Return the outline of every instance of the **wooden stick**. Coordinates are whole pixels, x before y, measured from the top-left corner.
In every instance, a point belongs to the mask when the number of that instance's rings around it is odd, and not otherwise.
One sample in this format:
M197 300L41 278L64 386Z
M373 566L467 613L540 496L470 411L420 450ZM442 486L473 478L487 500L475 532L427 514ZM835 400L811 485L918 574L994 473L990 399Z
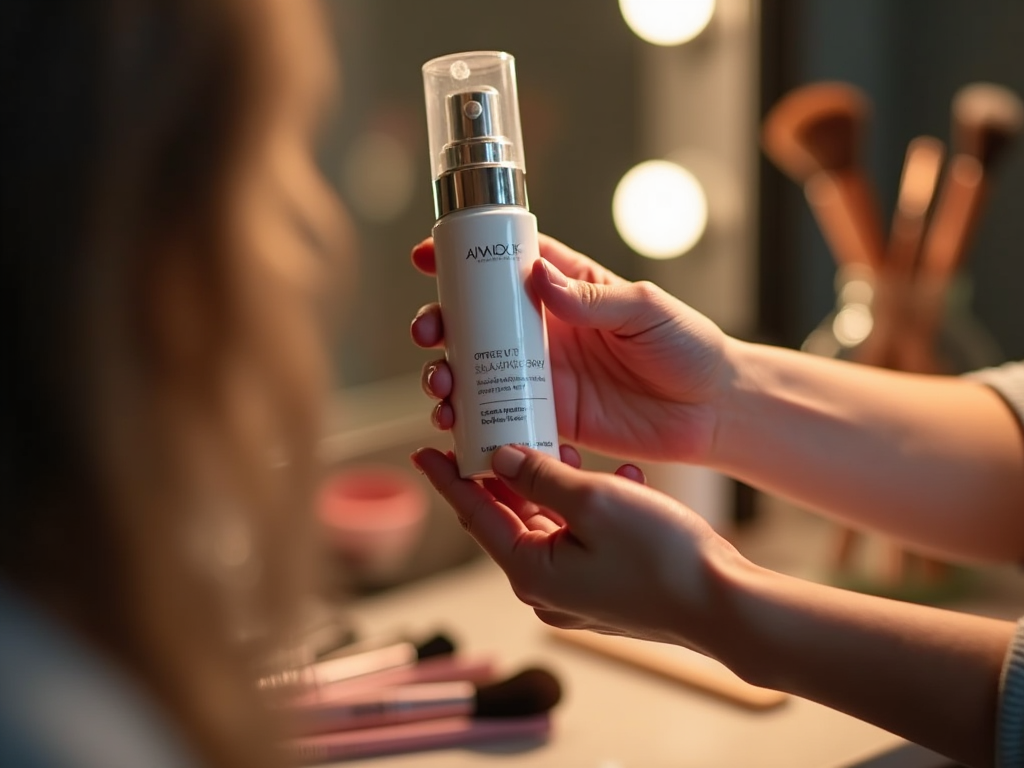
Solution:
M604 635L588 631L551 629L554 638L660 675L748 708L762 710L777 706L789 699L786 693L748 684L719 662L685 648L624 637Z

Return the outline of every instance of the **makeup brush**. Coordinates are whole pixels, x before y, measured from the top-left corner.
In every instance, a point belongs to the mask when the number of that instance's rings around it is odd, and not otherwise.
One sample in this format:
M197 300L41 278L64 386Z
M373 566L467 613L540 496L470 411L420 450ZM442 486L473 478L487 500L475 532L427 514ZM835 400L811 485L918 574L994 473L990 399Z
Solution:
M954 96L952 107L953 119L953 138L959 152L977 157L986 170L990 170L1011 144L1024 127L1024 105L1019 95L1006 87L991 83L979 82L964 86Z
M868 102L862 91L852 85L836 82L822 82L801 87L788 93L769 110L762 125L762 143L767 156L793 180L802 186L820 228L836 259L842 265L863 264L878 270L883 256L883 233L877 197L862 165L861 149L869 114Z
M973 83L962 88L955 94L952 105L952 130L955 153L951 161L924 244L922 268L931 279L946 282L954 275L964 260L971 237L979 220L994 170L1000 158L1024 127L1024 106L1019 96L1007 88L989 83Z
M263 677L258 682L259 688L298 687L318 687L391 669L411 666L425 659L453 654L455 644L445 634L438 634L419 644L403 641L358 653L316 662L312 664Z
M432 749L457 747L475 744L504 742L527 739L534 741L546 739L552 727L548 713L535 716L485 719L466 717L454 717L298 738L285 745L295 760L305 765Z
M999 160L1024 127L1024 104L1019 96L1004 87L988 83L972 83L957 91L952 102L953 153L924 240L919 268L922 299L908 333L913 335L913 342L906 345L907 352L918 357L907 365L909 369L919 372L944 372L942 361L934 358L935 340L940 332L949 285L966 259L971 239L979 221Z
M917 136L908 145L899 185L895 212L892 220L885 263L888 272L900 280L907 280L915 271L926 229L927 218L934 200L945 156L945 144L938 139L930 136Z
M877 284L873 304L874 325L870 350L876 359L860 361L903 370L907 346L913 336L909 329L918 310L920 289L913 279L918 264L929 215L938 185L945 153L944 143L932 136L919 136L910 141L906 151L884 264L884 279Z
M392 668L304 690L295 696L298 701L316 701L401 685L455 681L459 680L482 684L492 682L496 676L496 665L494 659L487 657L467 657L456 654L423 659L415 664Z
M310 701L289 705L288 711L300 734L306 735L377 727L415 721L458 716L477 718L501 718L530 716L547 712L557 704L561 696L561 688L557 679L548 670L530 667L504 680L479 685L466 681L457 681L404 685Z

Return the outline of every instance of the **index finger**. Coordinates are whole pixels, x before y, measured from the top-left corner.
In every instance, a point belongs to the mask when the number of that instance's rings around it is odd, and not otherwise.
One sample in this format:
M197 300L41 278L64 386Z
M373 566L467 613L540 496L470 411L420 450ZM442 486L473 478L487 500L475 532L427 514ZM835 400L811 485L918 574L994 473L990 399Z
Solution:
M572 278L592 283L607 285L613 285L626 282L625 280L587 256L573 249L552 237L540 233L539 238L539 245L540 257L553 264L566 275Z
M411 255L411 259L414 266L423 273L429 276L434 276L436 273L436 266L434 245L432 237L425 239L412 248Z
M527 548L519 546L523 539L538 535L545 536L540 532L531 532L523 521L511 510L499 501L488 491L474 481L462 479L454 462L439 451L431 448L417 450L411 457L413 462L424 474L435 488L453 508L463 526L497 564L507 570L512 564L513 558L518 549L521 554Z

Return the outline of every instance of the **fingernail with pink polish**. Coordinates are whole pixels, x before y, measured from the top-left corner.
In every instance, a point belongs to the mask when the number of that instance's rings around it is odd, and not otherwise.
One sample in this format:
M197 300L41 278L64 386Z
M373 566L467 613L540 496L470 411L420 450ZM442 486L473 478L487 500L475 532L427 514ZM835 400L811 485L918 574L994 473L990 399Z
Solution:
M542 258L541 262L549 281L554 285L561 287L567 287L568 283L568 279L564 274L548 261Z

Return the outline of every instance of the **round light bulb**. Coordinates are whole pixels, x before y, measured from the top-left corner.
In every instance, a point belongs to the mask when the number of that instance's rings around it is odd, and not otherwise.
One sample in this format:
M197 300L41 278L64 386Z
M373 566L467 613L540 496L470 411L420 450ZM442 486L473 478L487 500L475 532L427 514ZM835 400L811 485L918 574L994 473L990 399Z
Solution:
M697 36L709 23L715 9L715 0L619 0L619 6L623 17L630 29L642 39L655 45L670 46L688 42Z
M706 228L708 213L706 196L700 183L689 171L672 162L657 160L642 163L629 170L620 181L613 195L612 210L615 226L623 240L640 255L655 259L668 259L684 254L698 242Z

